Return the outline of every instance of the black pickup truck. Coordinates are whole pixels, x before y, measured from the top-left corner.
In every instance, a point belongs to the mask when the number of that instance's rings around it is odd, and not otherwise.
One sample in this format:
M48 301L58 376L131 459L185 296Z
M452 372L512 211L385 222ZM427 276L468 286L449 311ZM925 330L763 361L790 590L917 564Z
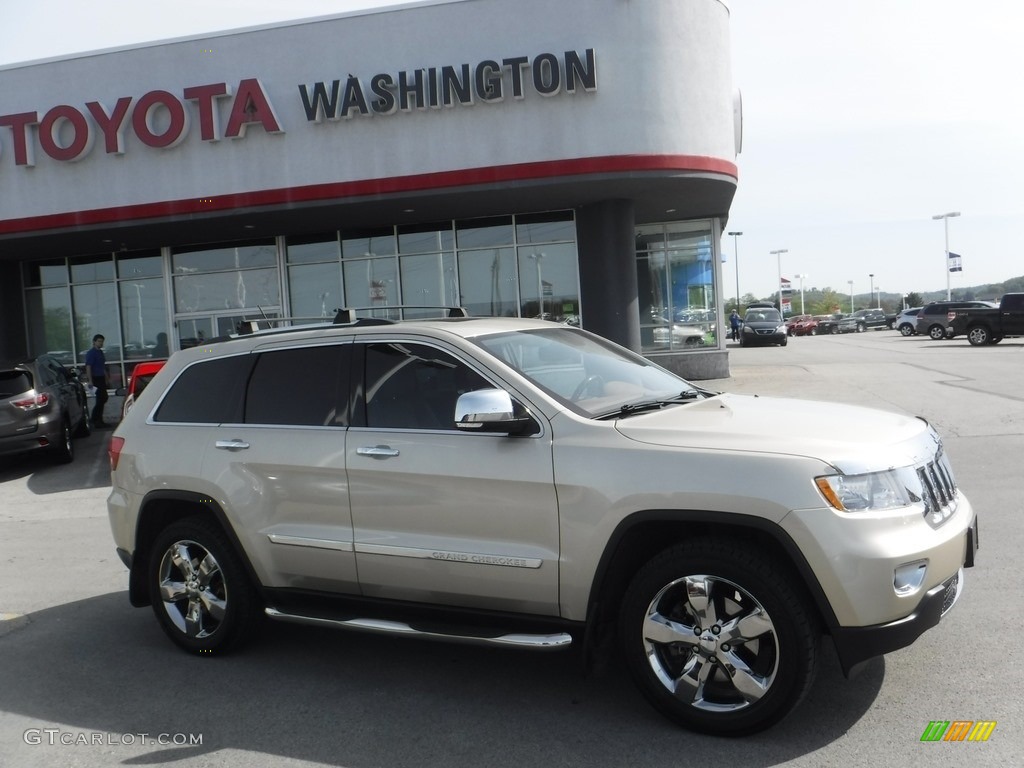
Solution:
M971 345L978 346L997 343L1007 336L1024 336L1024 293L1010 293L1003 296L997 308L970 308L950 309L947 317L952 335L966 334Z

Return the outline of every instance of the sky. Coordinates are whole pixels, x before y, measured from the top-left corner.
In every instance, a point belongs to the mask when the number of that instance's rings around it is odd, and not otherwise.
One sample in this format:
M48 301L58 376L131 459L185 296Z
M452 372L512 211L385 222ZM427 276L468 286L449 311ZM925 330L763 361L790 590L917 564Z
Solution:
M764 297L775 291L778 273L806 289L830 287L841 294L928 292L994 283L1024 274L1024 93L1017 81L1024 68L1024 4L1013 2L966 3L961 0L860 0L852 4L814 0L730 0L733 85L742 93L744 122L738 187L726 231L742 231L742 236L722 238L724 296L735 295L738 275L740 293ZM402 3L389 0L183 0L167 3L64 0L0 0L0 66L79 52ZM962 255L962 273L946 272L945 233L948 224L949 250ZM952 211L961 214L941 221L932 218Z

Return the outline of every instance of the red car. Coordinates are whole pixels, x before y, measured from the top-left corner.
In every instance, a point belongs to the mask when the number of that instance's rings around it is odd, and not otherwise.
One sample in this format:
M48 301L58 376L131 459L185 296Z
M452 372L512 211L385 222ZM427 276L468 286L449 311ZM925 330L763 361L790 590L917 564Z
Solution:
M802 315L791 318L788 322L787 327L788 335L793 336L812 335L816 335L818 322L812 315Z
M123 408L123 415L127 414L139 396L158 371L166 364L166 359L156 361L147 361L136 364L128 378L128 385L124 392L125 398Z

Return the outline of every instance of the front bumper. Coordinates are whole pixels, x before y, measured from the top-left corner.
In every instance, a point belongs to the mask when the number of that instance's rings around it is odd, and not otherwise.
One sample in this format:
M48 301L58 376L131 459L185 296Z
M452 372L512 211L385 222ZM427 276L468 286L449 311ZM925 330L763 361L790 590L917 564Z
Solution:
M835 627L831 632L841 666L845 675L849 677L859 665L870 659L910 645L922 634L939 623L960 598L964 585L964 573L962 567L954 576L928 590L910 615L888 623L863 627ZM964 567L973 567L979 543L978 525L976 517L967 531L967 542Z

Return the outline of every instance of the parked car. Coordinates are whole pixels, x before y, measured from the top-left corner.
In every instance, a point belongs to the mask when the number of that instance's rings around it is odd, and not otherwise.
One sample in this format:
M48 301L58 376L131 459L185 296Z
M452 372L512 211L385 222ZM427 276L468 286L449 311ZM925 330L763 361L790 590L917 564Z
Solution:
M786 346L788 339L786 325L777 309L764 307L764 308L747 309L740 332L740 346L775 344Z
M863 332L871 330L882 329L888 327L889 322L884 311L878 308L856 310L852 315L856 321L856 332Z
M166 636L205 665L253 637L262 619L527 650L558 650L584 641L587 660L606 661L613 648L649 703L683 727L738 736L772 726L794 708L811 686L823 633L829 635L845 673L867 659L908 645L941 620L963 594L963 568L974 565L978 525L973 507L957 486L939 435L925 420L858 406L714 393L695 386L648 360L581 329L516 317L386 322L371 319L250 334L174 353L111 437L109 515L116 550L128 569L128 600L151 608Z
M657 345L667 346L671 343L674 347L692 347L705 345L705 332L701 327L688 326L677 323L666 324L657 326L652 329L653 340Z
M165 360L138 362L129 374L127 387L118 389L115 393L124 396L122 417L132 408L138 398L158 371L166 364Z
M55 461L62 463L72 462L74 456L73 437L85 437L92 432L85 389L75 372L65 366L54 356L46 354L33 358L0 364L0 456L36 451L47 451Z
M858 328L858 324L857 320L854 316L837 313L818 319L817 333L820 335L825 334L833 334L857 332Z
M817 329L817 321L812 315L800 315L792 318L786 322L788 335L793 336L816 335Z
M994 303L985 301L960 301L938 301L927 304L922 308L917 317L916 330L918 334L928 335L932 340L939 340L953 337L948 316L950 310L966 308L992 308L996 306Z
M915 307L902 310L897 317L895 321L894 328L904 336L916 335L916 323L917 317L922 307Z
M1024 293L1010 293L1003 296L997 308L962 308L950 310L948 314L952 335L965 333L971 345L978 346L997 343L1007 336L1024 336Z

